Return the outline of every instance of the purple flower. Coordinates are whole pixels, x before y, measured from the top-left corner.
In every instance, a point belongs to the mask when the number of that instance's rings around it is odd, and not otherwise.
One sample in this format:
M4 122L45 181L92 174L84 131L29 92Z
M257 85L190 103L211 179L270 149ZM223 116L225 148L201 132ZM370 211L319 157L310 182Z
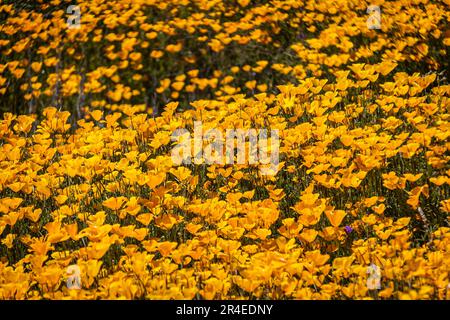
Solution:
M345 226L344 229L347 234L350 234L353 230L354 229L350 226Z

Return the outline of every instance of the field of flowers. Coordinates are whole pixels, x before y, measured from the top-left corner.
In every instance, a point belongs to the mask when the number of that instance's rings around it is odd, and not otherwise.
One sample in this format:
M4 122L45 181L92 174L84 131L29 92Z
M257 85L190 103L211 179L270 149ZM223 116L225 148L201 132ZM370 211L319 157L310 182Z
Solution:
M138 0L18 1L0 0L0 288L0 299L450 299L450 97L449 72L450 0L304 0ZM201 121L204 129L276 129L279 133L279 170L271 175L261 174L261 164L173 164L173 133L181 127L193 132L195 121ZM381 8L380 29L368 28L369 5ZM81 13L79 28L67 12L68 5L78 5ZM81 281L78 291L65 285L75 269Z

